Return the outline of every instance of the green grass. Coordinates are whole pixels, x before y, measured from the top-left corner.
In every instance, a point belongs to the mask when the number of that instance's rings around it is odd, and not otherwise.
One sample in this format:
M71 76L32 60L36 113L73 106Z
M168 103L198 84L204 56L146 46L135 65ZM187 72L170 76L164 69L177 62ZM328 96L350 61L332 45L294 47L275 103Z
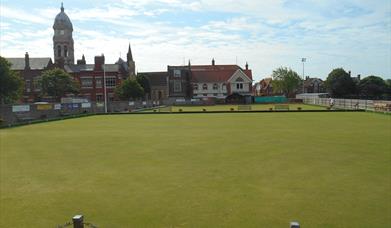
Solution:
M290 221L297 220L305 227L391 227L391 116L369 113L263 113L229 114L138 115L95 116L0 130L0 227L54 227L69 221L73 215L83 213L87 221L104 228L141 227L288 227Z
M232 108L234 111L238 111L238 105L214 105L210 106L172 106L171 112L179 112L180 108L183 112L202 112L204 108L207 111L231 111ZM289 104L289 109L292 110L296 110L300 107L303 110L326 110L326 107L317 106L313 105L299 104ZM271 107L274 111L276 105L280 105L278 104L253 104L249 106L251 106L251 110L256 111L268 111ZM144 112L153 112L153 110L148 110ZM164 108L160 111L169 111Z

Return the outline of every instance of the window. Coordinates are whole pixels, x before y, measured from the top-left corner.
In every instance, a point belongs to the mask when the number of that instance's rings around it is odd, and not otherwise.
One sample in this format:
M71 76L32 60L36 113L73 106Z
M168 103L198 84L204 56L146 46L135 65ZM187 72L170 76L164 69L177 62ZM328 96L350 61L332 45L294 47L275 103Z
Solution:
M238 83L236 84L237 90L242 90L243 88L243 83Z
M31 90L31 81L30 80L26 80L25 83L25 90L26 92L30 92Z
M208 88L207 84L203 84L203 90L207 90Z
M95 79L95 87L98 88L102 88L102 80L103 82L102 77L98 77L96 78Z
M111 87L112 88L116 86L116 78L114 77L106 77L106 87L109 88Z
M68 57L68 53L67 46L64 46L64 57Z
M103 94L96 94L96 100L97 102L101 102L105 100L104 99Z
M174 81L174 92L182 92L181 83L181 81Z
M203 94L204 97L207 97L207 94Z
M40 78L41 77L36 77L33 79L33 83L34 91L41 91Z
M57 56L60 57L61 55L61 47L59 44L57 47Z
M218 90L218 84L215 83L213 86L213 90Z
M161 100L163 96L162 93L163 95L162 91L159 91L158 94L158 99Z
M212 95L216 97L219 95L216 93L214 94Z
M93 81L92 77L81 77L81 88L92 88L93 86Z
M198 90L198 84L194 84L193 86L193 90Z
M226 85L225 82L222 86L222 90L226 90Z
M175 69L174 72L174 77L181 77L181 70Z

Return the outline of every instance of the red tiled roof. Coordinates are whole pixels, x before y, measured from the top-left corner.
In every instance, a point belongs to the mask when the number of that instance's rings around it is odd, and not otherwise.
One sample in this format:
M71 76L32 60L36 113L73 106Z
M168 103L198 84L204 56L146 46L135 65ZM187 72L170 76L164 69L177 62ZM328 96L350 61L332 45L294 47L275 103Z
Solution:
M203 71L220 70L233 70L242 69L239 66L235 65L192 65L191 68L192 71Z
M214 70L210 71L192 71L192 81L195 82L225 82L229 80L236 71L237 70Z
M225 82L229 80L238 69L242 70L252 81L252 71L250 70L244 70L238 66L236 65L194 65L196 66L191 66L192 76L192 81L195 82Z

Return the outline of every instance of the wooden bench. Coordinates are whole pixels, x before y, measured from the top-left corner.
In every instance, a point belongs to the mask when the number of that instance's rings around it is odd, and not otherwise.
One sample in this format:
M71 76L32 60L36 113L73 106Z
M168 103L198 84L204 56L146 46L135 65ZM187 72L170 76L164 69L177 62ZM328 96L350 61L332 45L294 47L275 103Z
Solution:
M251 105L239 105L238 107L238 111L251 111L252 109Z
M280 105L275 105L274 108L276 111L289 111L289 105L285 104L278 104Z
M31 117L29 112L25 112L21 113L15 113L15 116L18 122L26 122L34 120L36 120L32 117Z

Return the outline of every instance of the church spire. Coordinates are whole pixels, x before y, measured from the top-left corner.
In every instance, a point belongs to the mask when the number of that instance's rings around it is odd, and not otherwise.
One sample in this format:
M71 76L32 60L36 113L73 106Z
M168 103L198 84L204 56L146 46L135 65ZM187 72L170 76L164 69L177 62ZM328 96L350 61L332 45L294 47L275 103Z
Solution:
M61 12L64 12L63 2L61 2Z
M127 56L127 61L128 63L133 61L133 58L131 49L130 42L129 44Z

